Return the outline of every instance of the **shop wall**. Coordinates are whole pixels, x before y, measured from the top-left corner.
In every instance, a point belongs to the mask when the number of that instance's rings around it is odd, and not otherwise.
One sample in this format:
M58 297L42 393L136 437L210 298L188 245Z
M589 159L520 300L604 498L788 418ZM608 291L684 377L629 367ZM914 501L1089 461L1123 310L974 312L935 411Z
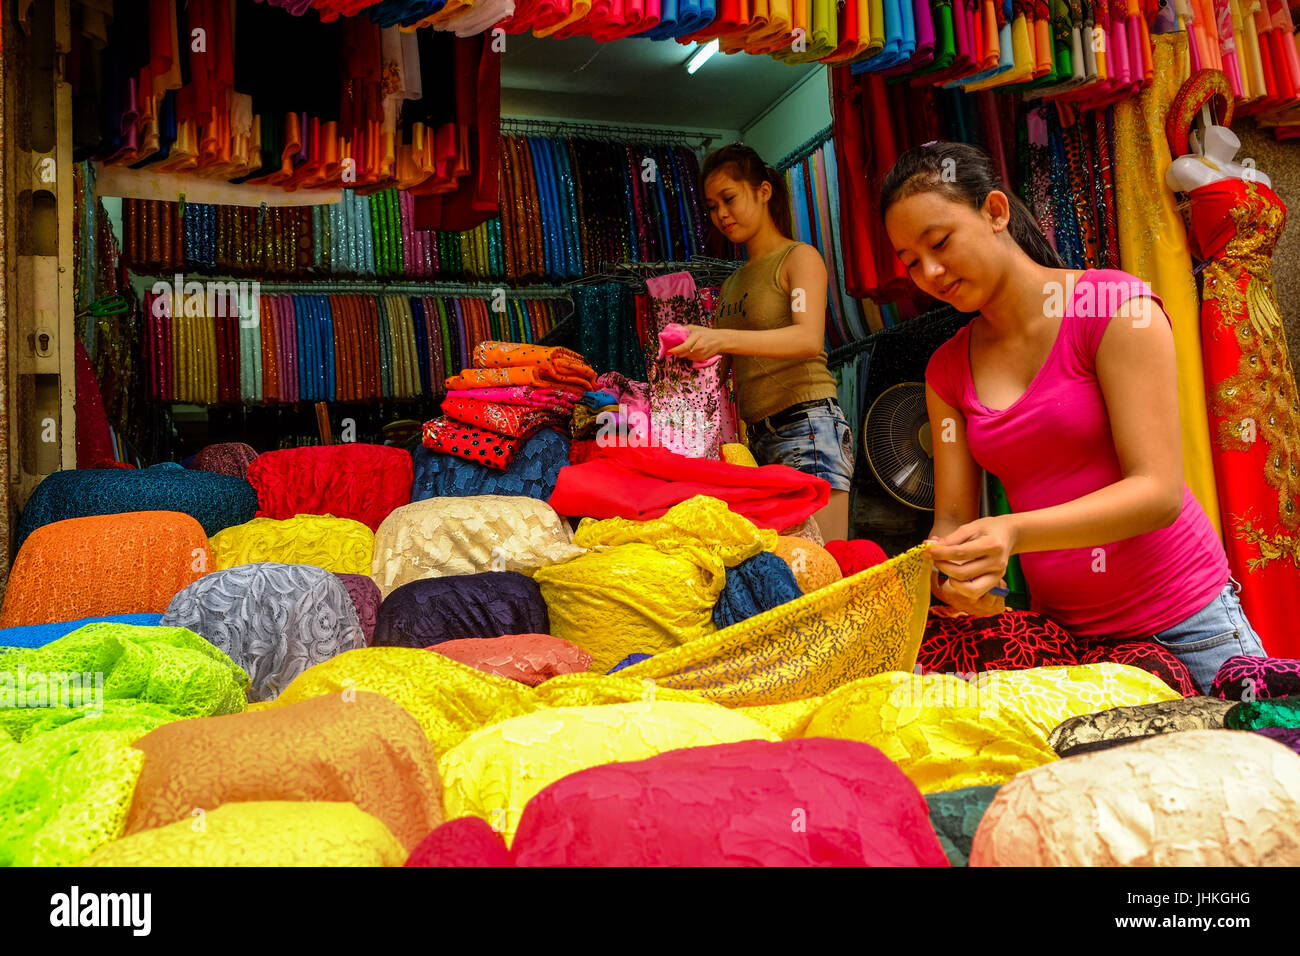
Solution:
M829 73L826 67L821 67L762 114L749 120L741 132L745 143L753 148L770 164L774 164L831 124Z

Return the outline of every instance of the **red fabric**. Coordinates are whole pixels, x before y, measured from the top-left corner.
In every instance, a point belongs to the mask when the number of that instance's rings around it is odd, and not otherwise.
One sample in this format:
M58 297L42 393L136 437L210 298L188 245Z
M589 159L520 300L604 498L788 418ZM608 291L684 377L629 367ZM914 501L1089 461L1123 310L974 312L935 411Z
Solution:
M525 439L509 437L496 432L440 417L425 423L422 427L422 443L427 448L500 470L506 470Z
M442 404L444 415L455 422L490 430L509 437L526 438L547 425L567 426L568 416L563 411L532 408L520 405L510 405L476 399L447 397Z
M570 642L545 634L519 634L488 638L461 639L443 642L427 648L484 672L534 686L561 674L586 672L591 662L591 655Z
M510 854L500 833L493 830L487 822L479 817L467 816L451 820L438 827L416 846L404 865L408 867L512 866Z
M904 866L949 866L930 823L926 801L914 784L877 749L861 742L826 738L810 738L777 742L751 741L671 751L646 760L602 765L570 775L541 790L525 807L511 850L516 866L762 866L851 865Z
M75 428L77 467L82 469L98 467L98 461L114 461L116 456L100 390L91 361L81 341L77 339L75 343Z
M947 616L945 608L931 608L917 661L924 673L955 673L960 674L1054 666L1069 666L1109 662L1130 665L1150 672L1186 698L1200 693L1186 665L1169 651L1153 641L1136 640L1113 642L1077 637L1046 616L1013 608L991 617Z
M674 505L700 494L718 498L762 528L779 530L797 524L828 504L830 488L828 481L783 465L743 466L707 459L689 458L658 447L633 448L602 448L587 462L561 468L549 503L559 514L574 517L648 519L660 517Z
M839 566L843 576L847 577L886 561L888 557L882 548L874 542L864 539L828 541L825 545L825 549L835 560Z
M410 503L413 480L413 467L410 453L403 449L369 444L346 443L338 445L305 447L272 451L259 455L248 467L248 480L257 491L259 507L256 516L286 519L302 514L329 515L357 520L374 530L394 509Z
M1300 552L1300 508L1294 469L1300 468L1300 450L1293 444L1300 429L1295 372L1289 361L1283 329L1248 313L1246 292L1251 282L1270 282L1266 267L1285 225L1285 207L1276 193L1261 184L1229 178L1191 191L1191 245L1194 256L1211 261L1202 305L1201 328L1214 466L1228 563L1242 586L1239 601L1270 657L1300 658L1300 628L1296 627L1297 596L1300 592L1300 569L1294 555ZM1254 441L1244 441L1238 429L1246 418L1255 421Z

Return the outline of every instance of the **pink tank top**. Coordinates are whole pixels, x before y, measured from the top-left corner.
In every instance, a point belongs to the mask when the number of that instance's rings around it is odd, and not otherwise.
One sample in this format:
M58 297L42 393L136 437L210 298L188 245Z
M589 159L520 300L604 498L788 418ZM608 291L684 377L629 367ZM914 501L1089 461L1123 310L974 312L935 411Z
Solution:
M1109 319L1125 299L1146 294L1164 306L1142 280L1120 270L1088 270L1079 280L1065 305L1063 320L1051 353L1023 395L1005 410L988 409L976 396L969 363L969 325L938 349L929 362L925 378L940 398L964 415L969 446L975 462L1001 480L1013 511L1024 512L1059 505L1119 481L1123 478L1096 369L1097 351ZM1020 560L1031 594L1032 607L1079 635L1119 638L1146 637L1175 625L1209 604L1229 581L1229 567L1221 540L1191 491L1184 485L1182 512L1171 526L1100 546L1020 554Z

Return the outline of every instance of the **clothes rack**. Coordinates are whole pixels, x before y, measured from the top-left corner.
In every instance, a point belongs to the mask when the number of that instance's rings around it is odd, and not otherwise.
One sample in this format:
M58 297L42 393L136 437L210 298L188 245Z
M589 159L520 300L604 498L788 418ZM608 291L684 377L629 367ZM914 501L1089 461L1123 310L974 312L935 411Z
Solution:
M501 117L501 131L503 135L536 136L556 138L568 137L594 139L623 143L643 143L693 146L698 152L706 149L720 137L713 134L645 127L609 125L507 117Z

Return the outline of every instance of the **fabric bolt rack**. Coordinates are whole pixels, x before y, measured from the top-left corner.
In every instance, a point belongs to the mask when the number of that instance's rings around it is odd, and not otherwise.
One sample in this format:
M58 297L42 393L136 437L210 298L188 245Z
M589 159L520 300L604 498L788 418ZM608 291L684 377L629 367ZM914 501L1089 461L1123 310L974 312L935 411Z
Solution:
M150 398L157 401L210 404L429 398L444 391L443 382L468 364L475 346L483 340L537 341L572 307L555 289L509 290L500 312L492 310L492 290L468 287L423 287L317 283L305 286L265 285L258 299L258 318L241 320L235 315L166 315L168 303L149 291L143 295L146 329L145 360Z
M825 260L829 276L827 338L829 347L834 348L860 338L883 326L878 306L868 301L864 302L846 294L843 259L841 253L839 185L833 146L829 143L831 130L827 128L811 141L778 163L775 168L784 172L792 209L793 238L816 247Z

